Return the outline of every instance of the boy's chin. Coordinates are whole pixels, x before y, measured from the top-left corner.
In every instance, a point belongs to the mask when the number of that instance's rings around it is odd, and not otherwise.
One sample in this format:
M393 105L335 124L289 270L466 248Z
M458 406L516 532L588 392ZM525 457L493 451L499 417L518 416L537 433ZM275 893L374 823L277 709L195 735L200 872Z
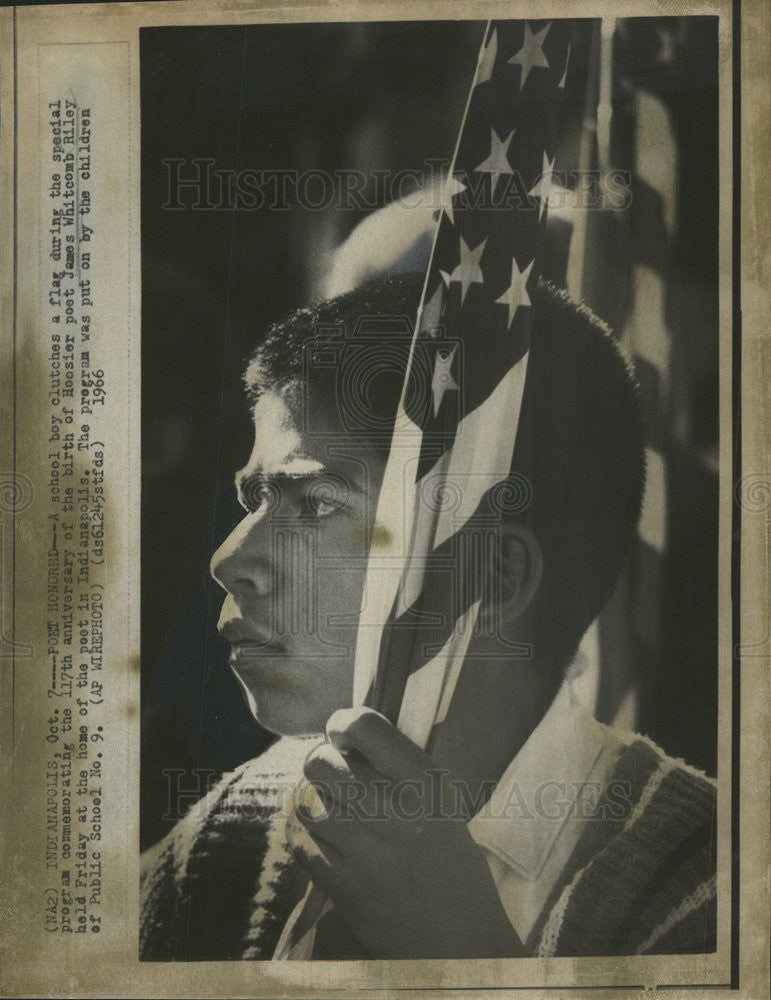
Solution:
M238 683L251 715L262 728L277 736L296 736L318 734L324 734L326 726L326 717L320 718L318 711L310 712L304 711L297 697L275 691L253 692L240 675L234 671Z
M261 727L279 737L293 737L309 735L323 735L326 728L326 717L322 718L315 714L298 712L296 704L284 705L271 704L272 698L258 698L251 706L253 716Z
M261 727L274 735L280 737L293 737L316 736L320 738L324 737L325 729L324 725L316 726L310 725L292 725L281 722L267 721L258 715L256 718Z

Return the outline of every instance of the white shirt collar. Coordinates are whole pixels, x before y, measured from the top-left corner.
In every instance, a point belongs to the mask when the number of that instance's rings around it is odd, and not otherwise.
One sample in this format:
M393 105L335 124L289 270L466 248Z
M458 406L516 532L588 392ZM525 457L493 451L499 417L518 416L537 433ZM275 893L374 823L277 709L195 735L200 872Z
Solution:
M533 881L538 878L560 833L569 821L577 798L610 739L610 731L598 723L579 701L567 679L562 685L547 712L502 776L489 800L467 825L475 841L525 878Z

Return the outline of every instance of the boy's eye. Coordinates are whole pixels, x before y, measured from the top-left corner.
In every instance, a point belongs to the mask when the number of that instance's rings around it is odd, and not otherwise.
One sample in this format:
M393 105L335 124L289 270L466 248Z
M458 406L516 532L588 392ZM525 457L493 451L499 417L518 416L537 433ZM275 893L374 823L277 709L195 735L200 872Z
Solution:
M282 511L288 516L292 516L292 512L301 516L317 518L327 517L343 509L348 505L350 489L343 479L332 474L311 482L304 490L299 484L285 483L261 482L257 480L242 482L239 491L239 503L249 513L266 513L271 511L279 515Z
M341 510L347 506L350 492L348 486L339 476L325 476L324 478L312 483L303 497L304 513L319 518L328 516Z
M275 507L279 500L277 487L272 484L252 481L242 484L240 491L239 500L242 506L251 514L261 510Z

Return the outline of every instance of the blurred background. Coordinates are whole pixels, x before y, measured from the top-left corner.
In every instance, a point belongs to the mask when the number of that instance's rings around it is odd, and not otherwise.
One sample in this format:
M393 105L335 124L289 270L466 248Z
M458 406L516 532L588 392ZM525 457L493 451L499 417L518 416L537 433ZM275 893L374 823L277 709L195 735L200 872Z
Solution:
M352 286L373 274L426 268L438 185L450 162L485 26L483 21L142 29L141 36L142 150L142 847L157 839L218 774L259 753L272 739L248 715L215 629L223 592L208 579L208 558L240 517L231 479L251 451L251 426L241 386L242 365L268 325L291 310ZM636 362L648 424L648 485L638 544L619 588L583 642L582 694L599 719L635 728L713 775L716 765L718 369L717 270L718 208L717 19L697 17L574 21L565 88L564 129L550 202L547 274L609 322ZM169 811L169 790L185 793Z

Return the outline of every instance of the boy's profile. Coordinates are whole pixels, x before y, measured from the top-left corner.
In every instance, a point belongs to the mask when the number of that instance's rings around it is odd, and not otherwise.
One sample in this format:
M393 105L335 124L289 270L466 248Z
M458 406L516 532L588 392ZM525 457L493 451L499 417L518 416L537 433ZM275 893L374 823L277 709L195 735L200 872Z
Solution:
M282 739L223 780L143 860L141 948L144 958L445 958L705 952L715 949L714 784L643 739L600 726L576 703L570 677L579 641L615 587L639 518L644 481L643 431L635 378L609 333L593 315L543 283L533 300L534 318L527 380L511 474L527 484L527 503L488 511L496 545L482 546L471 522L464 557L453 566L453 586L477 593L482 610L453 699L426 752L413 744L379 713L351 707L356 630L370 545L389 546L374 515L406 366L409 338L395 336L380 364L367 361L366 421L351 420L351 402L338 388L363 378L361 351L344 353L333 371L309 364L315 350L329 346L329 329L352 331L362 317L414 317L422 283L416 274L379 281L295 315L269 330L244 373L255 433L252 454L235 479L244 517L211 559L211 572L225 592L218 628L231 648L230 664L255 719ZM321 919L306 926L301 901L310 877L332 904ZM511 655L525 645L528 657Z

